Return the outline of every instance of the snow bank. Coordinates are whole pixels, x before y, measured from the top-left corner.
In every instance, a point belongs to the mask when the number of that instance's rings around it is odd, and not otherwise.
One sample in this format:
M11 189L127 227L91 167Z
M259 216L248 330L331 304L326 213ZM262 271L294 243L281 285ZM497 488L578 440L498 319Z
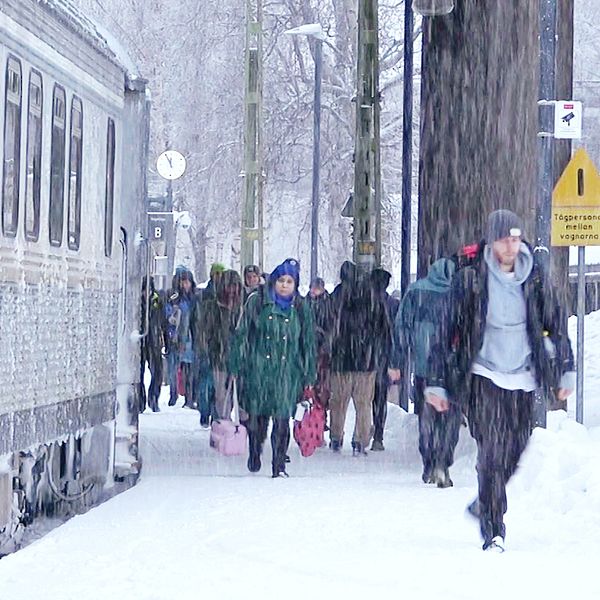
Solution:
M600 428L600 310L587 315L585 322L584 367L584 406L583 410L584 424L591 428ZM577 330L577 318L574 316L569 319L569 336L576 356ZM576 397L574 393L568 400L568 415L575 419Z

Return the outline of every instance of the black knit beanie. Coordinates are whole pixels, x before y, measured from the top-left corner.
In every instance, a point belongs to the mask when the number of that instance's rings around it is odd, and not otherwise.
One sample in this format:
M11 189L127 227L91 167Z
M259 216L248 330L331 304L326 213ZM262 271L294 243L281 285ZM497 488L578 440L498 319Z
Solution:
M491 212L488 217L486 242L491 243L507 237L521 237L523 232L522 220L516 214L509 210L505 209L501 209Z

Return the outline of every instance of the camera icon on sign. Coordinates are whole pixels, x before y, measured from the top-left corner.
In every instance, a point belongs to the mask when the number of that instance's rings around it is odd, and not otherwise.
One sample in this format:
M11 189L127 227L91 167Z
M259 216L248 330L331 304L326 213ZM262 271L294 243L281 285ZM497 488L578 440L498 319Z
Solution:
M575 113L573 112L571 112L562 117L562 121L566 123L566 124L570 126L570 122L575 118Z

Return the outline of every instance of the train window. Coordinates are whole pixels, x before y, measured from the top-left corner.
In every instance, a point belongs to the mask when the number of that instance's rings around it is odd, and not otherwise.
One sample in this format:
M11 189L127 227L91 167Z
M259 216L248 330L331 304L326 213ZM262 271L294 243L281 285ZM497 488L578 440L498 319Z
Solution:
M107 152L106 175L105 219L105 256L110 257L112 253L113 239L113 223L114 201L114 184L115 162L115 125L113 120L109 117L107 132Z
M66 99L65 89L55 84L53 96L53 107L51 153L50 197L49 210L49 238L51 245L58 246L62 244L63 230L64 196L65 158Z
M71 108L71 122L69 172L68 231L68 245L70 249L75 250L79 249L80 241L81 219L81 198L82 152L82 139L83 123L82 104L79 98L73 96Z
M2 214L2 227L4 235L13 237L17 234L19 200L21 120L22 87L21 78L21 62L13 56L9 56L6 70L4 140Z
M39 237L40 221L41 168L42 150L42 122L43 96L42 77L37 71L31 70L29 84L29 97L27 133L27 171L25 205L25 237L32 241L37 241Z

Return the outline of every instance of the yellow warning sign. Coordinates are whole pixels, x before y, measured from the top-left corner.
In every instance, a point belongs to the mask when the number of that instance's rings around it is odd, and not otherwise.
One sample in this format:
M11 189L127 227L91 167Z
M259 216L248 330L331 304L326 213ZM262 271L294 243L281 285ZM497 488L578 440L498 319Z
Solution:
M552 246L585 246L600 245L600 175L594 164L584 149L580 148L572 158L554 188L552 200L552 219L551 242Z

